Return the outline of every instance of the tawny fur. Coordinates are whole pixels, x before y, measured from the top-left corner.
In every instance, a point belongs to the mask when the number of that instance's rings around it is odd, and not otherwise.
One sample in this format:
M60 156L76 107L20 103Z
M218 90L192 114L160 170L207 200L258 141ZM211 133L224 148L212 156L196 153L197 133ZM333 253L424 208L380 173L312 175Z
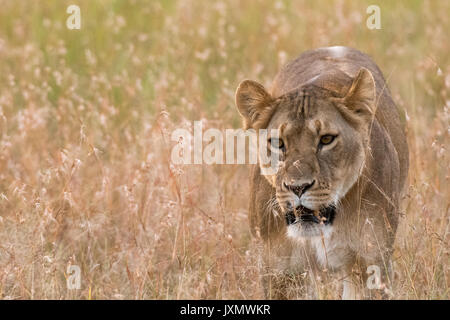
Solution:
M401 194L407 178L408 166L408 150L404 132L397 109L380 70L368 56L354 49L343 47L332 47L307 51L285 66L276 77L271 89L266 91L263 86L247 79L242 83L236 93L236 105L244 120L244 128L283 128L286 142L286 152L280 170L273 176L261 176L259 164L251 169L249 216L252 233L262 238L264 243L264 287L268 298L290 298L300 296L299 292L293 292L289 283L309 274L325 269L343 279L343 298L362 298L372 294L365 289L366 269L369 265L379 266L382 272L382 282L387 286L391 285L390 258L398 222ZM297 182L317 180L311 194L323 192L324 204L334 203L337 207L336 216L332 226L320 226L311 234L304 233L301 228L287 227L284 219L285 203L299 203L315 206L314 196L297 198L282 187L282 182L289 181ZM338 140L323 153L315 148L317 138L327 130L338 130ZM312 292L307 287L304 292Z

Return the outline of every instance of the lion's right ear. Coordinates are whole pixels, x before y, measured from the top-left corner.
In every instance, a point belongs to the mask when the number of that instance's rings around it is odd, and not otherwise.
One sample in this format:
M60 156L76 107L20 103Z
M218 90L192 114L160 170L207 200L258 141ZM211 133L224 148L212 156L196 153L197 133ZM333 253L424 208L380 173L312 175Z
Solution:
M272 105L273 99L261 84L251 80L243 80L236 90L235 99L236 106L244 121L244 129L252 128L257 129L264 127L270 119L272 112Z
M348 109L352 111L363 115L372 116L376 111L376 88L374 79L372 74L369 70L365 68L361 68L358 72L354 79L352 84L347 94L344 99Z

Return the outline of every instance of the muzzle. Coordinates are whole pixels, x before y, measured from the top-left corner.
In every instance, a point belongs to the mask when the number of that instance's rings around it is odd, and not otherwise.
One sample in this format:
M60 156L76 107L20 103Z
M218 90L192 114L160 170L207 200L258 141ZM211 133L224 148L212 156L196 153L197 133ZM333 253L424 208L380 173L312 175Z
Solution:
M291 211L287 212L285 216L287 225L295 224L301 222L310 222L325 225L329 225L333 222L336 212L336 207L332 205L318 210L312 210L302 206L300 206Z

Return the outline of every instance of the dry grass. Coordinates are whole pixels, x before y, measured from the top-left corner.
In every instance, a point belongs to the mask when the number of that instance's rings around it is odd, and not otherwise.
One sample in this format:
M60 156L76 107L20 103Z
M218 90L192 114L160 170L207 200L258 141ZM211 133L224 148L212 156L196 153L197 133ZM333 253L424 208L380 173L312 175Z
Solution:
M0 299L92 299L262 298L257 259L247 223L247 167L234 165L177 167L170 164L170 132L192 120L208 118L207 125L222 128L239 127L239 119L233 103L234 90L241 79L250 78L269 84L282 64L306 49L337 44L351 46L371 54L384 72L396 102L408 112L407 125L411 164L408 194L404 201L405 213L397 238L395 256L397 279L395 299L448 299L449 272L449 199L450 43L448 39L450 2L444 1L376 1L381 8L382 30L368 30L365 25L367 3L352 1L212 1L204 2L191 0L175 1L78 1L82 12L82 30L72 31L65 28L67 1L24 1L0 0L0 13ZM82 286L80 290L67 290L65 273L69 264L81 266ZM324 282L319 287L320 297L326 299L339 298L339 292Z

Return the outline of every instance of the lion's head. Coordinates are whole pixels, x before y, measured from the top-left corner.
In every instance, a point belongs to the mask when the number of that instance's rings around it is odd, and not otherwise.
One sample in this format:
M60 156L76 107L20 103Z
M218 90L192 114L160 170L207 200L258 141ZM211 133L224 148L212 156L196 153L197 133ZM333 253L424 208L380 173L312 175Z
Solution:
M259 83L249 80L242 81L236 92L236 105L243 118L245 128L262 129L278 129L278 137L268 136L268 140L258 142L267 144L268 152L278 152L280 161L276 174L265 176L276 191L276 199L280 209L286 216L288 231L305 236L318 235L324 226L332 224L336 209L343 198L358 179L364 166L371 123L375 112L375 85L373 77L369 70L362 68L354 78L340 75L339 79L324 79L319 76L295 89L274 98Z

